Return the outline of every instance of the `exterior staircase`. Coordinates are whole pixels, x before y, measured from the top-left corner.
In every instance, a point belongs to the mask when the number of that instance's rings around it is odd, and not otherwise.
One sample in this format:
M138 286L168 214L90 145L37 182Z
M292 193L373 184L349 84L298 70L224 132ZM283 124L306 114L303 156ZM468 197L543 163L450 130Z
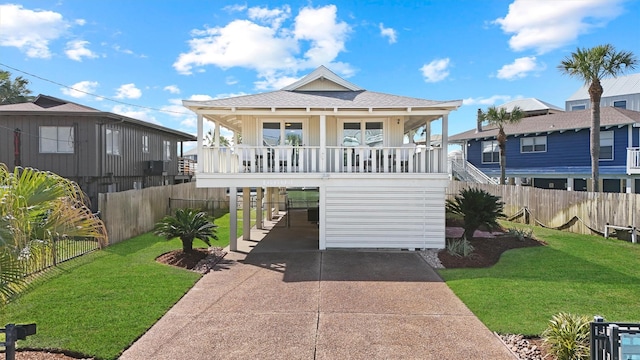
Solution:
M458 157L449 157L449 167L451 176L460 180L461 181L477 183L490 184L498 184L498 181L488 176L476 167L470 163Z

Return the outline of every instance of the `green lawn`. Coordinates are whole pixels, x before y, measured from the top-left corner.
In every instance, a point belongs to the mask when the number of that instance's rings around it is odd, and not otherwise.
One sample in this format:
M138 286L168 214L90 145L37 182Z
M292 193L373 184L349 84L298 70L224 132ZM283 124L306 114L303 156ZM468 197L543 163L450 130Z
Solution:
M19 347L66 350L102 359L115 359L161 317L199 279L200 275L192 272L156 263L154 258L163 253L182 247L178 239L169 241L148 233L67 262L47 272L33 284L32 288L15 301L0 310L0 324L36 322L38 328L36 335L18 343ZM229 213L217 215L216 221L219 240L211 242L213 246L227 247L229 240ZM204 243L196 240L193 247L206 247ZM240 221L238 236L242 233L242 225Z
M559 312L568 312L587 315L603 315L608 321L629 322L640 322L640 246L621 241L557 231L536 227L533 232L537 238L547 242L549 246L511 250L505 253L494 267L483 269L452 269L439 271L449 286L464 303L492 330L501 333L519 333L529 335L540 335L552 315ZM510 228L516 224L507 224Z

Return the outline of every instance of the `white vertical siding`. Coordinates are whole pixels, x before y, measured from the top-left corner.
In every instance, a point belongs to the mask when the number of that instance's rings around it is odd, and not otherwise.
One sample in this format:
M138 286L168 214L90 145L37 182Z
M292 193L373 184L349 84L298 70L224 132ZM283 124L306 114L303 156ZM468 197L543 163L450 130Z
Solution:
M304 145L313 146L320 146L320 123L319 116L311 116L306 124L308 126L307 133L307 140L304 141Z
M248 145L255 145L262 146L258 142L258 119L254 117L245 115L242 118L242 140L243 144Z
M338 133L337 122L337 118L334 116L328 116L326 117L327 137L327 146L335 146L339 145L338 140L340 137Z
M445 195L445 187L421 186L399 186L390 181L388 186L326 186L325 233L325 244L327 248L445 248L445 215L444 211Z

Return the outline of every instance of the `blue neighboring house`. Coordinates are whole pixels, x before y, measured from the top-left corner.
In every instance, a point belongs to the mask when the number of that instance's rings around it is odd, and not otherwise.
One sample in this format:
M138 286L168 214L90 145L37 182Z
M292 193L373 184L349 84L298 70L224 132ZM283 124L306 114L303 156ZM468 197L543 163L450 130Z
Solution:
M535 187L574 190L586 190L591 188L590 141L590 109L573 111L557 112L544 115L524 117L519 124L504 126L507 137L506 154L507 158L506 173L511 182L518 184L527 184ZM599 167L601 190L607 192L625 192L640 193L640 112L622 108L609 106L601 108L600 160ZM451 136L449 142L461 144L463 159L491 177L499 177L500 172L499 159L499 150L496 139L498 131L495 126L480 126L476 129Z

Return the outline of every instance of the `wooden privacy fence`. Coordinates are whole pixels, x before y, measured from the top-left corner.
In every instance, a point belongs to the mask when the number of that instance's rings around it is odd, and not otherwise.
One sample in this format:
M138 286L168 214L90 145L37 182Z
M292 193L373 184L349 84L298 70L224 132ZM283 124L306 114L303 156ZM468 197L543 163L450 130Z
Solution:
M504 211L508 218L519 213L523 213L513 221L525 222L525 220L532 224L584 234L604 234L606 224L621 226L638 227L640 219L640 194L616 193L600 193L576 191L551 190L520 186L469 183L457 181L451 181L446 195L451 198L457 194L463 189L470 187L478 188L500 197L505 204Z
M216 200L217 204L228 203L225 188L196 188L195 182L181 184L152 187L139 190L131 190L120 192L99 194L98 203L101 218L104 222L109 236L109 244L113 244L152 230L156 222L169 213L169 198L184 199Z

